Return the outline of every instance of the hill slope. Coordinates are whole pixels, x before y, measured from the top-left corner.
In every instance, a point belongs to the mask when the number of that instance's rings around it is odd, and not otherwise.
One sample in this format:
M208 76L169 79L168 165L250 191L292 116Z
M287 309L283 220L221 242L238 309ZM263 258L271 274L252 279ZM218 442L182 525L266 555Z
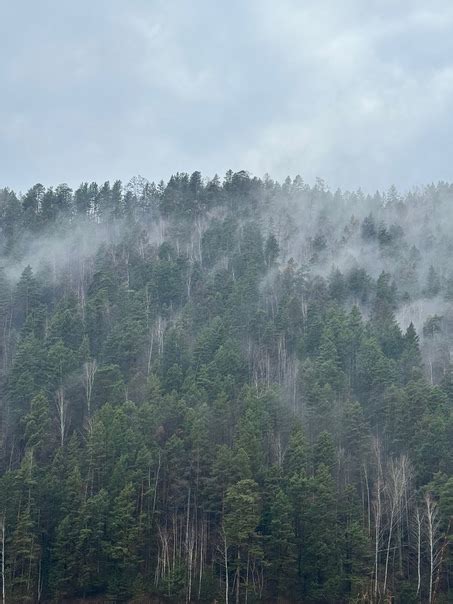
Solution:
M448 601L453 578L450 523L453 513L453 383L449 356L453 341L452 186L444 183L402 196L393 188L385 194L331 193L321 180L311 188L298 177L280 184L229 171L223 181L179 174L159 186L137 177L127 185L86 183L74 192L64 185L47 189L38 184L21 197L6 188L0 191L1 268L0 273L1 457L0 507L4 555L3 583L8 602L61 601L65 598L102 597L110 601L143 600L151 594L173 601L264 601L333 602L376 601L392 594L400 602Z

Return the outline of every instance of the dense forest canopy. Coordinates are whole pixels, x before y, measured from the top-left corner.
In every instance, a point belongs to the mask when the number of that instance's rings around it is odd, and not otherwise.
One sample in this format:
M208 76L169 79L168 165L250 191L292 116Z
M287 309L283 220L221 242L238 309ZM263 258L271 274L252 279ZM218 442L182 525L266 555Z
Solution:
M63 184L50 189L38 184L21 196L7 188L0 190L0 409L1 413L0 504L3 596L6 602L58 602L79 598L113 602L158 600L172 602L390 602L447 602L453 599L453 380L451 357L453 342L453 185L441 183L401 195L394 187L384 193L331 192L321 179L310 187L299 177L279 183L229 171L223 179L179 173L156 185L138 176L128 183L83 183L76 191Z

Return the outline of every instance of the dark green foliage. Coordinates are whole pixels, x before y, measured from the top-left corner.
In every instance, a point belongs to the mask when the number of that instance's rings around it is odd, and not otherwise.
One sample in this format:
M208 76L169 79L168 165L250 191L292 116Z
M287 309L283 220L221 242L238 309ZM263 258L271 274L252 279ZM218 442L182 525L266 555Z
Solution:
M451 256L450 232L434 225L430 212L449 211L453 190L445 183L402 198L393 187L387 194L330 193L321 179L311 188L298 177L279 183L228 170L223 181L181 172L156 185L138 176L129 183L83 183L73 192L66 184L47 189L38 183L22 196L0 189L0 446L0 524L5 526L5 585L7 602L72 601L146 602L151 597L170 602L294 602L319 603L427 601L430 570L427 531L427 492L438 514L434 539L439 569L435 575L436 601L451 601L453 578L452 541L453 487L453 376L450 354L453 345L452 280L446 259ZM417 519L420 523L420 555L417 549Z

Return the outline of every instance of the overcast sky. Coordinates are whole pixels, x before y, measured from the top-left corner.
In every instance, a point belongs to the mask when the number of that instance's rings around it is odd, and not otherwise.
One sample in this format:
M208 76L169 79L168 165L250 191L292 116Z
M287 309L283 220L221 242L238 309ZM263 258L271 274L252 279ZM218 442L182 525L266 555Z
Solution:
M204 175L224 174L227 169L245 169L260 176L267 172L279 179L299 173L309 183L319 175L332 187L382 189L394 183L402 189L442 179L453 180L453 2L449 0L315 0L76 0L0 0L0 185L23 190L38 182L48 185L66 182L74 187L83 180L128 180L137 173L151 179L166 179L172 172L201 170Z

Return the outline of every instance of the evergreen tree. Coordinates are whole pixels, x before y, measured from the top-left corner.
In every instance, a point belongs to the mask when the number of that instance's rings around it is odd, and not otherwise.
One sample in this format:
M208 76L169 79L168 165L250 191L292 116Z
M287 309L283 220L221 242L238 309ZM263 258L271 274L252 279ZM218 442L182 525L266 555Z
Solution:
M176 174L156 185L139 176L129 182L83 183L74 192L65 184L47 188L37 184L24 195L0 189L0 525L2 577L8 602L89 600L194 602L233 601L363 602L392 599L399 603L432 600L449 601L453 582L451 540L453 453L453 381L450 358L452 344L451 279L444 265L451 251L451 184L441 183L403 195L394 190L372 196L359 191L331 193L320 178L312 187L298 177L280 183L241 171L207 180L198 172Z

